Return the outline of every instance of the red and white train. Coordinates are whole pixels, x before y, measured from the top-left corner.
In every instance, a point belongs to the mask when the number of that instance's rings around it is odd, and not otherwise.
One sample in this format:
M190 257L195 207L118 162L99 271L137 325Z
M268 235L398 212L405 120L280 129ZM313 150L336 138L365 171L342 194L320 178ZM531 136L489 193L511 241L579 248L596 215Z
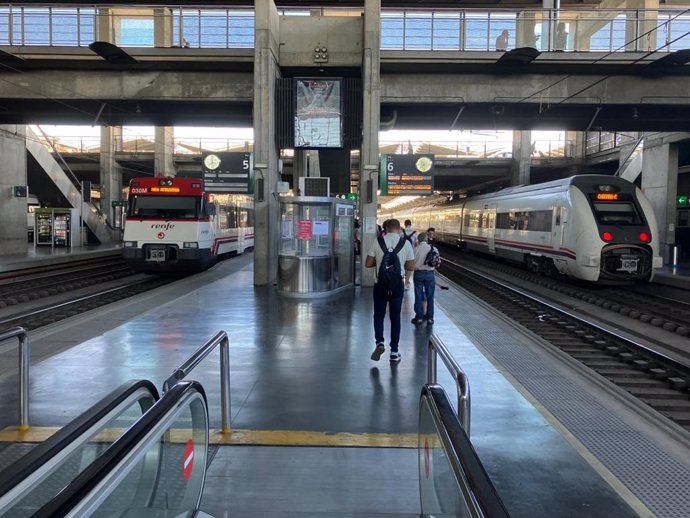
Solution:
M489 254L525 264L529 269L543 273L557 272L569 277L600 283L625 283L651 280L655 268L661 267L658 229L651 204L634 184L616 177L601 175L580 175L541 184L511 188L458 201L421 206L380 214L381 218L411 219L417 229L436 228L436 240L452 245Z
M240 254L254 246L254 218L253 199L246 195L207 193L202 179L164 177L166 178L135 178L130 181L124 234L123 259L136 271L153 273L170 272L192 272L206 269L225 256Z

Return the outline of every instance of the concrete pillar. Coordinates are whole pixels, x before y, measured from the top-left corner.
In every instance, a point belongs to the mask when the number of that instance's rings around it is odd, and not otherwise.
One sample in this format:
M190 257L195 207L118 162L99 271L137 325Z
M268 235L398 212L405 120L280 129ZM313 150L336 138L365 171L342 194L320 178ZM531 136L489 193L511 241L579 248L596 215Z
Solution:
M644 142L641 186L642 190L651 203L653 207L659 230L660 248L659 253L663 255L666 244L675 244L675 219L678 175L678 145L659 142Z
M307 176L307 152L303 150L294 150L293 165L293 192L298 195L299 182L299 178L302 177Z
M308 152L308 177L321 177L320 170L320 159L318 150L312 150Z
M96 41L102 41L114 43L115 39L113 24L113 17L110 9L105 7L99 7L97 11L96 30L95 37Z
M360 154L360 211L362 251L361 286L373 286L375 279L375 270L364 268L366 254L372 249L376 238L376 225L378 198L377 194L378 186L379 152L380 105L380 0L364 0L364 21L362 75L363 106L362 143Z
M531 131L513 131L513 145L512 150L513 160L511 185L530 185L531 148Z
M577 131L568 131L566 134L566 156L574 159L577 161L584 162L586 155L586 148L587 132Z
M154 175L157 177L176 176L176 173L173 154L173 127L155 127L154 152Z
M279 153L275 141L275 82L280 73L279 68L279 19L274 0L255 0L255 49L253 123L254 130L255 208L254 285L261 286L273 284L277 273L277 259L279 216L278 200L273 195L276 191L276 183L280 180L279 165Z
M625 5L626 13L625 39L626 45L625 51L636 51L649 52L657 49L657 35L659 0L627 0ZM633 9L639 9L634 12Z
M101 202L101 211L106 215L108 222L112 224L112 201L122 200L122 171L115 159L115 153L121 150L122 142L122 127L117 127L101 126L100 166Z
M154 24L154 46L159 47L170 47L173 43L173 19L171 10L168 8L153 8ZM182 46L179 42L174 42L174 44Z
M27 221L27 197L13 197L13 186L27 186L27 160L25 127L21 125L1 125L0 130L0 156L2 160L2 170L0 174L0 222L0 255L20 253L26 253L28 236Z
M535 35L536 20L535 19L535 11L525 11L521 12L518 12L516 20L516 48L523 47L528 47L539 48L537 42Z

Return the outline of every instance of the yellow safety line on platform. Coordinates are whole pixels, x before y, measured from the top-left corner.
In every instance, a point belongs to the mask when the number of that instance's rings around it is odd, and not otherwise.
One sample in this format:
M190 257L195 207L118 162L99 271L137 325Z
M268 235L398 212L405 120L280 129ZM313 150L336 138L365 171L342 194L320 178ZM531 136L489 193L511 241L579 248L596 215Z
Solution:
M311 446L336 447L367 447L390 448L417 448L418 440L417 434L352 433L346 432L332 432L277 430L251 430L237 429L228 434L223 434L218 430L211 430L209 440L211 445ZM58 431L57 427L32 427L26 431L21 431L14 427L9 427L0 431L0 442L42 442ZM168 435L169 440L174 443L185 443L191 436L191 429L171 429ZM92 442L111 442L123 434L123 429L103 430Z

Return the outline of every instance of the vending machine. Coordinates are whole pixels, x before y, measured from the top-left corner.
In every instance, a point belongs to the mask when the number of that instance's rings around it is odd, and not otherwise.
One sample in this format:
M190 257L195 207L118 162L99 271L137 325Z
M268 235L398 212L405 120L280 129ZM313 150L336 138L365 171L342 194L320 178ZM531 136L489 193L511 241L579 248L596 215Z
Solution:
M44 246L44 245L56 247L71 247L80 245L80 238L79 227L80 221L78 209L60 208L43 208L35 210L34 214L35 218L35 245Z

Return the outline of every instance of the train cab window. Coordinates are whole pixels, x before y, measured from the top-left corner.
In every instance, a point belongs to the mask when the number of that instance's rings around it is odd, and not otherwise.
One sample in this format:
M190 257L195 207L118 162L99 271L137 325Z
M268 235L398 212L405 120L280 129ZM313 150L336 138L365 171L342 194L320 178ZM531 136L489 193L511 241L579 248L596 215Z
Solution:
M202 207L202 198L193 196L136 196L130 199L128 214L129 217L174 219L199 219Z
M600 224L625 225L638 225L642 223L639 215L633 204L629 202L619 203L594 202L593 204L596 215Z

